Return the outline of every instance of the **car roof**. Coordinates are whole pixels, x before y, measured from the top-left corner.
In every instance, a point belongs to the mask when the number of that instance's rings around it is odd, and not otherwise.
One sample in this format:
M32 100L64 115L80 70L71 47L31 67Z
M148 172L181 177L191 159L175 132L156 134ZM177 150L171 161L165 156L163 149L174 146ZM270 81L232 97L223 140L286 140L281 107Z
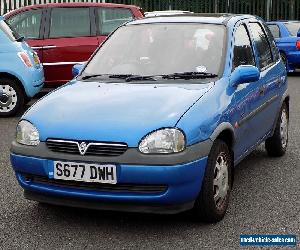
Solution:
M189 13L187 14L171 15L153 16L147 17L129 22L127 25L141 24L154 23L200 23L217 24L221 24L226 25L230 19L236 19L236 21L248 18L257 18L257 17L250 15L233 14L227 13Z
M4 15L6 17L13 15L13 14L21 12L25 10L35 9L42 8L62 8L67 7L71 8L82 7L95 7L120 8L124 8L135 9L140 7L133 5L118 4L110 3L101 3L81 2L77 2L75 3L54 3L40 4L30 5L23 7L17 9L9 12Z

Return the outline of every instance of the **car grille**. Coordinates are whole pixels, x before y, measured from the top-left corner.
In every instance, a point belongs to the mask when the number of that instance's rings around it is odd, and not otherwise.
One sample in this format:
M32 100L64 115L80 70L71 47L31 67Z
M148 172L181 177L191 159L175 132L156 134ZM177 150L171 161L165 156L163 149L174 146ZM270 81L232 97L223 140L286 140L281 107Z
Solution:
M79 149L82 142L76 141L61 140L55 139L48 139L46 142L47 147L52 151L70 154L96 156L117 156L122 155L126 151L128 147L127 144L123 143L113 143L107 142L109 143L95 142L83 142L86 144L87 148L85 152L83 154Z
M159 193L164 192L168 189L166 185L154 185L132 184L111 184L93 183L74 181L59 180L51 179L43 176L33 175L24 174L23 176L27 182L31 182L37 184L45 184L54 186L58 187L69 188L73 188L83 190L103 191L120 192L125 192L146 193Z

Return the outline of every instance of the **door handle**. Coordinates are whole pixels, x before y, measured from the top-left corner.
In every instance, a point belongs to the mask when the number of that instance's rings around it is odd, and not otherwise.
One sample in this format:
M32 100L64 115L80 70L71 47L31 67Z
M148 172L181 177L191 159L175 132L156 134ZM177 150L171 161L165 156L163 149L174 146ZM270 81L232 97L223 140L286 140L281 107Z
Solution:
M265 94L265 87L263 86L264 87L260 87L259 90L259 95L261 96Z

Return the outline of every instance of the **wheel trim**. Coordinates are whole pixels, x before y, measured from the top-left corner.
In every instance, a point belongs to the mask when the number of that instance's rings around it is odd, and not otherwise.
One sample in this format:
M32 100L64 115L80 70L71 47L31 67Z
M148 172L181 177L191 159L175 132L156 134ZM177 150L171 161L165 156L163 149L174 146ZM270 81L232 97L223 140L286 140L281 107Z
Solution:
M16 107L17 103L17 94L14 88L9 85L1 85L0 83L0 94L2 98L0 98L0 113L7 113L11 111Z
M223 204L226 199L228 193L229 187L228 161L226 157L226 153L221 152L217 158L215 166L214 175L213 185L214 195L214 200L217 207L218 208L220 208Z
M287 145L288 137L288 122L287 113L285 109L284 108L281 114L280 125L280 133L282 146L284 149Z

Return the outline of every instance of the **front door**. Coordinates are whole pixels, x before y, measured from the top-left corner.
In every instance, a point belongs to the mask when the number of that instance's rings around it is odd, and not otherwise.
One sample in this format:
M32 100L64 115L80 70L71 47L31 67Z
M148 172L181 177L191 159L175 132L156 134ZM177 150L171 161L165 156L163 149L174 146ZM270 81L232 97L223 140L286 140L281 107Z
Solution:
M251 133L251 128L249 125L249 119L253 111L250 104L253 100L255 92L259 85L259 82L254 82L250 83L246 82L237 86L235 90L234 97L235 109L233 113L234 119L234 124L235 129L236 141L234 146L235 158L236 161L251 147L252 143L249 137L254 136ZM256 66L255 61L254 52L246 25L242 23L243 24L239 24L235 31L234 36L233 58L232 63L232 72L239 66L244 65L251 65Z

